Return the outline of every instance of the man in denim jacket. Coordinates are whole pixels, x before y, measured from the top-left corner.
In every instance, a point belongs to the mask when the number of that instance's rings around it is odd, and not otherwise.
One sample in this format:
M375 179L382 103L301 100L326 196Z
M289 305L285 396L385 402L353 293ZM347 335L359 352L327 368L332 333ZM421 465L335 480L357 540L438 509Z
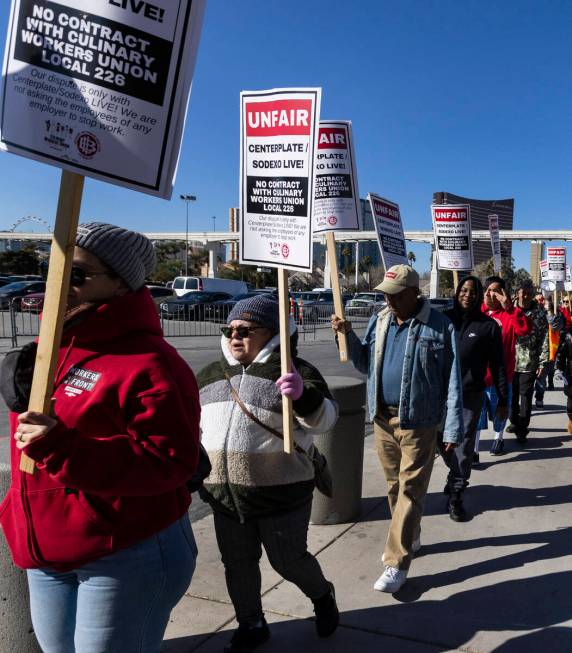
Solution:
M432 308L427 300L419 297L419 276L409 265L396 265L387 270L383 281L376 289L385 293L388 307L372 317L362 342L351 329L351 324L332 316L332 328L347 333L349 354L356 369L367 375L369 416L373 423L377 451L388 485L388 498L392 519L382 560L386 569L374 585L375 590L394 593L404 584L413 555L420 547L420 525L424 502L434 461L438 429L443 427L443 440L447 449L453 449L463 438L462 396L461 377L454 327L448 318Z

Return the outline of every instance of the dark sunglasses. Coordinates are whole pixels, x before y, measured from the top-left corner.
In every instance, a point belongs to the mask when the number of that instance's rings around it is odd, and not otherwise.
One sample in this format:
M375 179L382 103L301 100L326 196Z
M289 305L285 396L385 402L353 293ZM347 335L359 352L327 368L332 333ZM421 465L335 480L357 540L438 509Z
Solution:
M242 326L234 327L226 326L220 328L223 335L227 338L231 338L234 331L240 338L245 338L249 337L250 333L265 327L250 327Z
M72 266L71 270L70 281L70 285L74 287L82 287L85 283L87 278L91 278L99 276L109 276L112 274L109 272L89 273L81 267L77 266Z

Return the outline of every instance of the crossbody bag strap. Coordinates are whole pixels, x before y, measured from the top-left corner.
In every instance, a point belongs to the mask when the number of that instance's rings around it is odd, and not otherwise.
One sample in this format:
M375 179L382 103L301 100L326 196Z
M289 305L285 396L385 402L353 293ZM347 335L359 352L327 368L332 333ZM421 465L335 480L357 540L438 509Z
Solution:
M265 424L254 415L246 406L242 401L233 386L227 373L224 374L230 388L231 395L236 403L238 404L241 409L251 420L264 429L280 439L284 440L283 434L277 430ZM294 442L294 447L297 452L305 455L309 455L301 446Z

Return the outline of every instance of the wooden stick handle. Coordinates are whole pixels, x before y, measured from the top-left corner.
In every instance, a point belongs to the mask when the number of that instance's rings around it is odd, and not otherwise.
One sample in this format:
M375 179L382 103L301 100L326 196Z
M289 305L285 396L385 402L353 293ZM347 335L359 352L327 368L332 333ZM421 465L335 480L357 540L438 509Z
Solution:
M339 281L335 237L334 232L330 231L326 233L327 254L331 273L331 283L333 295L334 306L334 310L337 317L343 320L345 319L344 308ZM340 362L344 363L348 361L347 335L345 333L337 332Z
M288 277L288 271L284 268L278 268L279 311L280 333L281 373L286 374L291 371L291 352L290 343L289 320ZM294 449L294 432L292 398L282 395L283 420L284 450L287 453L292 453Z
M54 379L63 328L63 324L67 303L70 277L83 189L84 177L64 170L62 173L55 228L52 241L43 312L28 410L50 415ZM20 460L20 471L34 473L34 461L23 453Z

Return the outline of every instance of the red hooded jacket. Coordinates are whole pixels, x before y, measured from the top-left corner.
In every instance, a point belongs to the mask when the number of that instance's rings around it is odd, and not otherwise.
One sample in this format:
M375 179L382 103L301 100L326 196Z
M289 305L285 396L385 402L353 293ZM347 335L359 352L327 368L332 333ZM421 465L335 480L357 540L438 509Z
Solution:
M198 457L200 407L195 377L188 365L163 338L155 306L146 288L100 305L81 321L65 330L59 355L54 396L58 425L47 434L25 447L25 453L36 461L37 468L33 476L19 471L20 452L11 438L12 485L0 509L0 521L16 565L23 568L49 568L63 571L72 569L149 537L173 523L187 511L191 498L185 484L196 468ZM11 434L17 428L17 414L10 413Z
M484 303L481 309L483 313L494 319L498 323L501 328L507 379L508 383L512 382L514 376L516 357L515 350L517 337L520 336L528 335L532 329L532 323L519 307L513 306L506 310L489 310ZM490 370L486 370L485 383L487 387L493 386L493 380Z

